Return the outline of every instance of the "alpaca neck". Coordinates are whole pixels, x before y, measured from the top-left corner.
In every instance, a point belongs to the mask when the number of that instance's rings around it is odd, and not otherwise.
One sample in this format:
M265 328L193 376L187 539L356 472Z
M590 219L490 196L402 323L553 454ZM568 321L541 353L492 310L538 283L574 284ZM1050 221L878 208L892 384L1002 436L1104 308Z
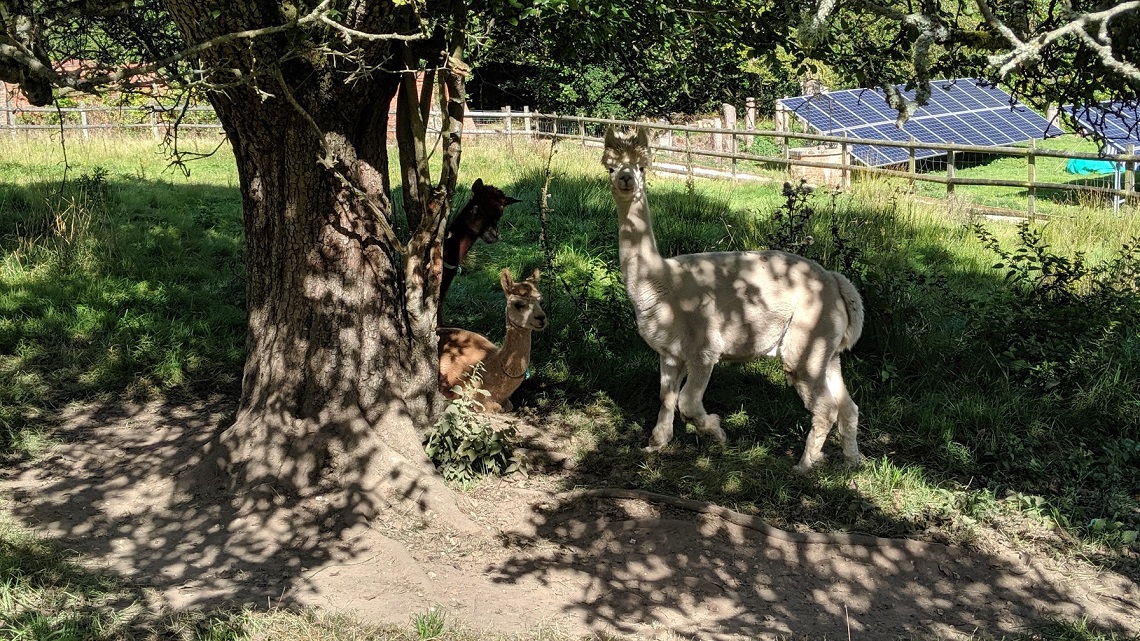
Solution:
M531 340L532 330L520 328L508 322L505 339L501 348L495 356L496 365L503 374L511 378L517 378L522 377L528 367L531 350Z
M619 216L619 260L628 291L636 306L655 290L651 283L664 271L664 261L657 248L646 197L643 192L640 197L627 201L617 201Z
M469 252L477 238L466 225L455 224L446 231L443 247L443 260L446 265L458 266Z

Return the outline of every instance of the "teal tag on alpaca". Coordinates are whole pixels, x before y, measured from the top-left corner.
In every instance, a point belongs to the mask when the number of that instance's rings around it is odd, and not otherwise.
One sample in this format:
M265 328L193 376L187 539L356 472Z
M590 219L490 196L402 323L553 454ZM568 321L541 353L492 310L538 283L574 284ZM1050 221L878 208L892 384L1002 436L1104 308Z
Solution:
M528 366L524 373L524 380L526 380L530 378L532 374L532 368Z

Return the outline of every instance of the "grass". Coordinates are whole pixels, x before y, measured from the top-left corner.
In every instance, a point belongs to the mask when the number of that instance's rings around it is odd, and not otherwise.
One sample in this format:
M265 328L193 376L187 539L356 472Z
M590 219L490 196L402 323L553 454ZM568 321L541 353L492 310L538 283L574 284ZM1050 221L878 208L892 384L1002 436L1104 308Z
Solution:
M36 160L0 163L0 244L5 249L0 271L0 381L0 451L28 449L39 443L36 434L52 424L53 410L70 402L90 400L106 394L149 397L182 393L197 394L235 390L244 356L244 270L241 259L240 201L231 157L213 157L196 164L193 179L166 168L160 150L152 141L94 139L85 145L69 144L70 180L63 184L63 157L59 146L49 142L0 143L2 157Z
M959 154L955 177L1010 180L1026 180L1028 176L1028 161L1025 157L1002 156L979 154ZM1037 212L1044 214L1072 215L1084 208L1112 209L1111 197L1091 193L1052 189L1038 189L1037 194ZM1027 190L1019 188L980 186L955 186L955 196L972 203L1026 213ZM1113 174L1078 176L1066 171L1068 160L1064 158L1038 157L1035 161L1035 181L1039 182L1106 187L1113 187ZM1095 142L1072 133L1036 142L1038 149L1092 153L1099 153ZM946 194L945 186L932 183L916 183L917 194L935 198L944 198ZM919 170L939 175L946 175L946 157L942 156L926 162Z
M792 208L774 186L651 176L649 191L662 253L768 247L779 239L854 278L870 312L864 335L843 366L861 411L861 443L871 462L858 470L826 465L805 479L790 474L808 427L808 416L773 362L719 366L705 404L723 417L729 445L711 446L683 427L667 449L649 457L641 451L657 411L657 359L637 336L618 266L612 198L601 177L597 151L564 142L554 152L546 249L538 209L549 146L513 140L473 142L464 149L463 186L478 177L525 201L506 210L501 243L476 245L448 297L447 320L502 339L501 268L520 274L541 266L549 330L535 336L534 373L514 399L549 425L575 431L581 448L573 482L634 486L718 502L788 526L905 535L921 533L968 544L996 535L1016 541L1023 526L1061 527L1072 536L1052 541L1055 554L1087 557L1137 577L1135 533L1140 524L1140 343L1134 274L1126 260L1100 272L1140 230L1140 216L1083 205L1025 229L981 221L964 209L931 209L914 203L902 187L886 181L858 182L843 195L819 193ZM0 451L7 457L31 456L44 444L64 405L106 398L236 394L244 352L241 204L232 159L226 150L193 165L190 178L168 168L152 141L91 139L68 142L69 182L62 184L62 153L51 142L0 141L0 304ZM423 613L406 628L384 631L316 612L202 613L165 619L144 593L86 569L44 543L8 527L1 532L0 616L10 638L126 638L141 626L181 625L186 638L427 638L479 638ZM1024 639L1113 639L1078 623L1028 632ZM565 638L544 631L531 638Z

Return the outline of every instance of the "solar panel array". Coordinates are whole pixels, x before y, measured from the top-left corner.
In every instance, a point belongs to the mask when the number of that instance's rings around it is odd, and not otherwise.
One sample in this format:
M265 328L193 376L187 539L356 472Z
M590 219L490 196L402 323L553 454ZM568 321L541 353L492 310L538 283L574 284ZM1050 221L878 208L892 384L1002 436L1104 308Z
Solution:
M1059 135L1063 132L1037 113L1013 99L1005 91L975 79L933 80L929 104L919 107L901 129L896 126L898 112L889 106L884 93L877 89L845 90L777 100L780 104L822 134L881 140L930 142L984 146L1000 146ZM908 148L855 144L850 147L853 157L868 166L881 166L907 162L910 156ZM944 155L945 150L915 149L916 160ZM899 85L897 89L912 101L916 94Z
M1088 129L1095 135L1103 139L1106 146L1116 153L1125 153L1129 144L1135 145L1136 150L1140 148L1140 109L1135 101L1118 101L1082 106L1069 105L1062 108L1068 113L1082 126Z

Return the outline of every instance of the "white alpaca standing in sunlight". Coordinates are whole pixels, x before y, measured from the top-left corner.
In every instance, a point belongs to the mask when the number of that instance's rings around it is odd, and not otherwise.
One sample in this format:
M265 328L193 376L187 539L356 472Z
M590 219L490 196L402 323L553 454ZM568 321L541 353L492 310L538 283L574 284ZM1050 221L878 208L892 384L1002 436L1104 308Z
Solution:
M779 251L715 252L663 258L657 250L646 194L645 173L650 161L647 131L640 127L632 138L620 136L608 129L602 161L610 173L610 184L619 215L619 259L626 287L634 308L640 336L660 355L660 411L647 451L657 451L672 439L675 407L704 434L722 443L726 440L717 415L706 414L702 399L714 366L721 361L746 361L768 356L781 359L788 382L794 386L812 416L812 425L797 471L806 472L821 458L824 441L837 419L845 458L852 465L862 461L857 444L858 408L849 396L842 377L839 354L859 340L865 316L861 297L849 280L809 259Z

